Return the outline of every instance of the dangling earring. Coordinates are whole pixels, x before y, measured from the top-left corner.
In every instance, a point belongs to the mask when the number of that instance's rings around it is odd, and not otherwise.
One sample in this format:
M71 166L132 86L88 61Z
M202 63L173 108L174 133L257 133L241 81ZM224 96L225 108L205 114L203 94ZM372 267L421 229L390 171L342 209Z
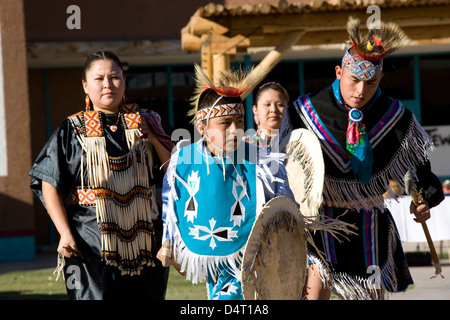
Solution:
M86 95L85 102L86 107L86 111L91 111L90 99L88 95Z
M260 124L259 118L257 114L255 112L254 116L254 120L257 126L261 125Z

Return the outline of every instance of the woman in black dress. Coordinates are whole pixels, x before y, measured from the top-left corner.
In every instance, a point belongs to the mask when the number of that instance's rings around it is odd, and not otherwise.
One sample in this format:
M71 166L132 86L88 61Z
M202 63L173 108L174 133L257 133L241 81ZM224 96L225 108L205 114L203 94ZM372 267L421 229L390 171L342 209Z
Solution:
M163 173L160 168L170 157L172 143L162 126L160 116L154 112L141 110L137 104L124 104L125 78L120 60L112 53L103 51L89 55L84 66L83 87L86 94L86 110L68 117L54 133L42 150L30 172L32 178L31 187L45 206L60 236L58 251L60 260L59 269L64 269L68 299L164 299L168 275L168 271L155 257L160 246L161 232L160 212L155 196L155 186L161 183Z

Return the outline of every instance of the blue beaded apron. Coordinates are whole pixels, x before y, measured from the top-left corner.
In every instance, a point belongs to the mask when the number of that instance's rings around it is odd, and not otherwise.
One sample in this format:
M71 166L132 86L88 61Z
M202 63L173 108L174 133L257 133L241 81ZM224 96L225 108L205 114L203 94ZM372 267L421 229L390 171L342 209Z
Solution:
M229 286L230 280L238 287L233 292L237 293L237 299L240 295L240 282L235 280L240 278L240 272L239 268L244 250L256 216L256 165L246 159L239 161L232 161L228 158L213 157L208 154L202 154L196 142L179 150L173 182L177 196L173 203L173 211L175 215L176 227L174 231L174 238L175 256L180 255L177 259L185 268L189 277L193 274L193 282L207 275L216 285L223 282L223 286ZM210 291L211 297L218 288ZM206 273L200 269L207 269Z

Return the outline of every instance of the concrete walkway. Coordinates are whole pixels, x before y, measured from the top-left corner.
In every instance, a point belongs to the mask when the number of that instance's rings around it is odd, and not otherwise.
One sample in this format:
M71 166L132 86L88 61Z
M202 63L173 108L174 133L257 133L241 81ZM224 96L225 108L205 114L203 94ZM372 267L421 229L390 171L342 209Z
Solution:
M3 273L18 271L22 271L37 270L51 268L56 268L57 264L57 254L56 249L53 251L46 250L45 252L36 253L34 260L27 261L7 262L0 262L0 274Z
M450 264L446 261L441 261L442 274L445 278L438 276L432 279L429 278L435 275L435 266L422 266L410 267L410 271L414 281L414 287L403 293L400 293L389 295L389 300L450 300Z

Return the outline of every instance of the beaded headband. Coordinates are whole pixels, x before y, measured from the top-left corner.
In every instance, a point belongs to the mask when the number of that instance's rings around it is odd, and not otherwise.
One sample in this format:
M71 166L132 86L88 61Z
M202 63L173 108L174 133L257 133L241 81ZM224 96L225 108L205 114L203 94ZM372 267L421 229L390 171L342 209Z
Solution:
M199 121L222 116L241 114L245 114L245 109L243 103L231 103L229 104L217 105L207 108L202 109L196 112L196 121Z
M193 116L192 123L211 118L229 115L240 114L244 115L245 109L242 100L246 93L258 83L262 80L263 74L257 72L245 71L242 69L234 71L232 70L226 70L214 75L214 82L206 75L199 65L195 65L195 75L194 79L196 84L194 94L191 98L191 104L193 108L188 113L189 116ZM211 101L211 95L218 98L211 106L204 103L206 101ZM207 100L204 97L209 96Z
M354 58L359 57L359 55L353 57L349 52L350 49L347 49L342 60L342 65L355 76L360 80L366 81L376 77L381 74L383 65L382 59L377 65L372 62L367 60L358 61Z

